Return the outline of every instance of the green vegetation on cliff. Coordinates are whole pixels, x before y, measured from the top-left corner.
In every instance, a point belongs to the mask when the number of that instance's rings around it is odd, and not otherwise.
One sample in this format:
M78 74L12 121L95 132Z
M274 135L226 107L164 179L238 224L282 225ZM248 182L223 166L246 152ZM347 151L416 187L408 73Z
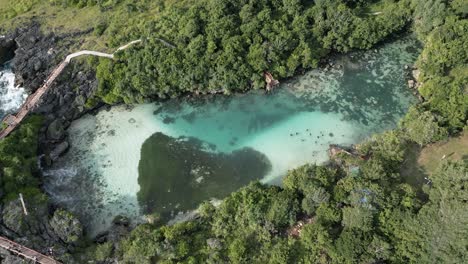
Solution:
M468 109L468 45L468 20L459 18L455 16L446 17L445 23L430 32L425 39L425 47L417 63L417 65L421 71L419 79L422 84L419 90L421 94L427 101L423 106L433 112L444 126L448 127L452 131L462 129L466 124Z
M38 134L42 123L42 117L38 116L31 116L15 131L8 137L0 141L0 164L1 188L3 191L3 199L8 199L17 198L19 192L28 193L32 192L36 193L40 190L35 189L39 186L37 160Z

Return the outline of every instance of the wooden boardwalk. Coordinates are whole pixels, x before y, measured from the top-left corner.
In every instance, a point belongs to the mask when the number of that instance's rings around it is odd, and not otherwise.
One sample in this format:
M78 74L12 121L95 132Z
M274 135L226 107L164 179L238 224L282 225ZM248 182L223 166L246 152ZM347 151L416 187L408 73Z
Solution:
M61 264L61 262L57 261L50 257L42 254L36 251L21 245L17 243L6 238L0 236L0 247L1 247L13 253L26 259L34 261L35 263L48 264Z
M84 50L68 55L65 59L59 66L55 68L39 89L37 89L35 93L29 96L16 115L9 115L4 118L2 123L6 124L6 128L0 131L0 140L8 136L23 120L28 114L39 102L44 93L48 91L52 84L70 62L74 58L79 56L88 55L103 57L113 59L115 51L113 54L111 54L93 51ZM141 40L135 40L117 49L116 52L123 50L133 45L141 42Z

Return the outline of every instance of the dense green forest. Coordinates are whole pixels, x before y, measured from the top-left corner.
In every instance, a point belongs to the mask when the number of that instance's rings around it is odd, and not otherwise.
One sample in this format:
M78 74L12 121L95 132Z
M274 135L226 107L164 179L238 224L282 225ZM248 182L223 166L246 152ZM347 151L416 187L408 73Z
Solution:
M265 84L263 73L268 70L277 79L293 76L298 70L316 67L321 59L332 51L344 52L354 49L366 49L400 31L413 20L416 32L421 41L427 44L417 63L421 72L419 81L424 85L419 89L426 102L419 111L430 111L437 122L452 132L463 128L468 106L465 83L468 77L466 65L468 29L466 1L345 1L341 0L325 1L247 1L211 0L199 1L189 5L164 5L159 19L145 21L131 27L143 37L144 44L121 53L117 62L102 59L98 68L99 89L97 96L106 103L129 102L141 102L146 99L173 97L188 92L204 93L221 92L228 94L232 92L263 88ZM118 34L109 41L115 45L129 40ZM107 30L104 25L101 34Z
M132 34L118 34L117 19L101 25L94 33L113 35L109 45L114 46L143 36L143 44L118 54L118 61L100 60L98 68L99 91L96 98L108 103L132 103L148 99L172 97L191 92L207 93L220 90L225 93L263 88L263 71L270 71L277 79L292 76L300 70L317 66L321 58L332 52L344 52L354 49L366 49L405 29L413 30L425 46L418 60L420 92L425 101L412 108L397 129L378 135L359 145L356 156L340 155L327 166L306 165L289 172L282 187L268 186L255 182L230 195L216 208L207 202L200 207L201 217L196 220L169 226L158 223L140 225L126 238L116 245L108 241L91 247L90 260L102 261L115 256L123 263L457 263L468 262L468 208L467 204L468 162L444 161L424 184L410 184L400 172L411 146L416 143L421 146L444 139L466 128L468 108L468 3L463 0L387 0L383 1L347 0L318 1L284 0L201 0L183 4L171 4L161 1L161 15L153 20L129 24ZM36 145L39 120L34 118L0 144L0 165L2 169L2 185L7 194L16 195L19 189L39 184L34 175L36 168ZM145 12L144 1L95 1L53 0L52 4L81 7L94 4L109 10L125 4L127 12Z
M165 6L159 18L153 21L145 21L134 28L144 39L143 45L121 53L117 62L102 59L98 68L99 90L98 95L107 103L123 102L127 103L140 102L147 98L160 98L173 97L188 92L206 93L221 92L228 94L235 91L264 88L265 84L263 73L268 70L277 79L293 76L299 69L317 67L319 60L332 51L346 51L356 48L369 48L389 35L402 29L408 22L411 13L407 2L393 2L381 6L381 15L372 15L361 5L361 1L286 1L246 0L242 1L226 0L201 0L185 6L171 5ZM121 36L116 36L116 43L122 43Z
M261 75L266 69L281 78L293 75L298 69L316 66L319 59L331 51L345 51L355 48L367 48L405 26L409 18L412 22L412 28L425 46L418 60L420 91L425 101L412 108L396 130L375 136L359 146L357 157L343 155L327 166L308 165L289 172L282 188L254 183L232 194L217 209L208 203L201 205L201 219L171 226L146 224L138 227L114 251L109 244L102 244L108 255L116 254L126 263L420 263L465 263L468 258L468 230L466 197L468 162L443 162L425 184L409 184L400 172L410 147L415 143L423 146L455 134L466 126L468 107L468 52L467 25L468 5L462 1L382 1L384 16L363 16L366 1L315 1L314 5L296 1L281 2L253 1L211 1L204 6L194 6L183 13L155 23L157 34L149 27L145 46L123 53L118 63L101 63L99 71L101 95L108 102L124 101L128 102L154 96L173 95L199 88L202 84L208 90L222 88L226 91L262 87ZM170 48L151 38L152 34L171 42L177 48ZM161 77L162 69L169 71L173 75ZM210 30L210 22L223 30ZM262 21L264 10L272 16ZM212 10L212 5L225 3ZM211 75L196 74L198 70ZM147 76L140 89L138 84ZM175 9L172 14L179 14L179 9ZM191 22L199 27L190 28Z
M467 258L465 238L468 234L466 212L467 163L444 163L432 177L432 185L425 189L425 198L419 198L413 187L403 182L396 169L402 160L404 150L403 143L390 133L382 136L366 146L374 153L368 162L347 161L347 165L361 164L359 173L351 173L340 168L309 165L291 171L284 181L284 189L253 183L229 196L218 209L208 204L201 206L202 216L199 220L170 226L156 227L148 224L137 227L118 249L124 263L224 263L465 263ZM295 236L291 235L293 226L299 219L306 223Z

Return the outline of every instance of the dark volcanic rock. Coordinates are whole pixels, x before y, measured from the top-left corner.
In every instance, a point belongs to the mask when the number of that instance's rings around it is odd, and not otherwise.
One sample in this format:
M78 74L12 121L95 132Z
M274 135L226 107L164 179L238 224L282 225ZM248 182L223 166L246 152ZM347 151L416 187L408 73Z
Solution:
M56 61L55 59L57 51L55 48L57 40L53 34L43 35L40 30L40 26L36 23L32 23L30 26L18 29L13 35L16 45L15 57L13 59L13 69L16 75L16 84L22 86L32 93L34 91L41 86L52 67Z
M92 97L97 88L97 82L94 69L96 65L89 67L84 67L77 59L70 63L42 97L38 105L34 107L33 112L46 117L44 125L47 129L47 133L40 136L40 152L49 153L57 148L56 143L60 143L66 136L64 129L75 119L80 117L89 110L85 105L88 99ZM12 64L17 84L23 86L30 94L42 86L47 77L65 58L68 54L77 51L69 48L72 44L78 43L81 36L89 31L76 32L58 35L51 33L44 34L40 29L40 24L33 22L26 27L18 29L0 41L0 46L16 48ZM57 123L57 119L62 120L61 124Z
M50 74L65 58L70 53L77 50L70 51L69 47L73 44L77 43L82 35L89 32L89 30L58 35L51 33L44 34L40 29L40 24L33 21L30 25L16 30L2 40L0 37L0 55L2 45L9 48L10 52L13 48L15 54L12 63L16 84L22 86L30 93L35 91L42 86L45 80ZM46 124L58 118L62 118L67 121L71 121L81 116L86 110L85 104L88 98L92 96L97 87L97 84L94 67L87 67L87 71L78 61L72 61L65 69L52 85L48 92L44 94L39 104L34 110L34 112L48 116Z
M113 243L117 245L121 238L126 236L127 235L128 235L131 230L130 224L130 220L127 217L123 216L116 216L113 221L111 227L106 231L97 235L95 239L96 242L99 243L109 242Z
M0 232L2 236L5 236L27 247L32 248L42 253L46 254L48 249L52 248L56 257L66 256L68 251L73 248L71 244L83 238L81 225L77 220L70 216L62 210L57 210L53 217L49 221L49 205L44 194L37 194L30 197L25 197L25 204L29 215L24 214L22 206L18 198L6 203L1 213L2 224L0 226ZM9 256L6 252L0 252L0 258L5 258Z
M34 236L39 236L43 239L50 239L54 240L57 236L50 232L50 227L45 224L48 222L48 206L46 198L43 194L38 194L31 197L24 197L25 203L27 209L28 215L24 214L22 206L18 198L5 204L2 213L3 226L11 231L10 235L19 237ZM31 239L28 244L30 244L33 240Z
M22 214L23 216L23 211L21 206L19 200L15 201L12 201L6 204L2 211L2 219L5 226L10 230L16 233L17 234L23 233L23 229L24 230L26 225L25 221L21 221L23 220Z
M69 145L68 141L63 141L63 142L59 144L51 151L50 156L51 161L55 161L68 150L69 146Z
M60 119L57 119L50 123L47 129L47 138L55 141L63 139L65 135L65 131L63 123Z
M15 56L14 52L16 48L16 44L13 38L5 36L0 36L0 64L3 64L8 61L14 58L14 54Z
M49 212L54 212L44 194L30 194L25 198L28 215L24 214L21 204L18 199L10 201L0 206L0 235L5 236L21 244L46 254L49 248L53 248L54 255L63 261L61 263L75 263L68 257L82 237L83 230L78 220L62 210L56 210L52 217ZM89 67L85 67L76 60L70 63L42 97L37 106L33 109L34 113L42 114L45 118L44 126L41 130L40 139L40 153L51 154L43 156L50 158L50 156L57 157L68 148L65 130L71 121L81 116L88 110L85 106L86 102L94 93L97 87L97 83L94 69L96 65ZM10 33L5 37L0 37L0 63L12 59L12 65L16 78L16 84L22 86L30 93L36 91L59 63L65 59L66 55L74 51L69 50L72 44L78 43L84 33L88 34L89 30L58 35L51 33L44 34L40 29L40 25L33 21L31 24ZM8 253L0 251L0 263L17 263L16 258ZM127 228L123 226L117 226L125 233Z
M121 250L120 248L122 239L128 236L131 230L130 224L130 220L126 217L122 216L117 216L113 221L111 227L106 231L96 236L94 242L101 245L109 245L113 250L117 252ZM118 263L118 260L113 257L108 256L99 263Z

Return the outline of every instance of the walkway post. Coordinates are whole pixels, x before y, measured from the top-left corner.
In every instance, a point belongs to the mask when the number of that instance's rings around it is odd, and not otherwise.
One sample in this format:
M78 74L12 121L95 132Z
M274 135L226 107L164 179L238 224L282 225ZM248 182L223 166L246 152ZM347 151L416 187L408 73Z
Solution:
M28 214L25 204L22 194L20 192L19 196L23 209L25 215L27 216Z

